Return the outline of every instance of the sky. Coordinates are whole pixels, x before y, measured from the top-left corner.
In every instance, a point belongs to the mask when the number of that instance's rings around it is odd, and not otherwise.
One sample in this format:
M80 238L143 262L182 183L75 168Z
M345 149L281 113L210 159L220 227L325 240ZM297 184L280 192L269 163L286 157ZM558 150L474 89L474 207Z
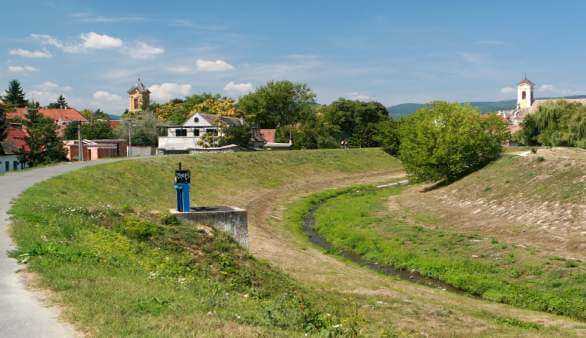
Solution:
M19 79L28 97L46 104L63 94L72 106L80 110L100 108L110 113L121 114L127 107L127 91L140 76L152 92L152 100L159 102L196 93L211 92L237 98L273 79L307 83L316 93L318 103L328 103L340 97L363 100L375 100L387 105L435 100L464 101L511 99L515 97L515 86L525 73L537 86L537 96L556 96L586 94L586 25L586 1L437 1L285 0L215 1L148 1L20 0L3 3L0 24L0 88L6 88L10 79Z

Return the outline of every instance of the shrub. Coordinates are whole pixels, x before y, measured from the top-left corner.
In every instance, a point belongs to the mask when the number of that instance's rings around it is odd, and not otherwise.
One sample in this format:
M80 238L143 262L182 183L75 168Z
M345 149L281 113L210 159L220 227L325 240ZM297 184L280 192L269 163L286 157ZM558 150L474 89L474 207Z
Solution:
M498 117L481 117L479 111L468 105L453 104L444 102L436 102L419 110L404 121L400 129L400 157L406 170L414 181L437 181L442 180L453 181L484 166L493 160L499 157L502 149L502 143L507 139L506 126Z
M129 217L124 220L121 225L121 232L128 236L128 237L141 240L145 240L149 238L158 233L159 229L157 225L147 220L143 220L138 218L133 217Z

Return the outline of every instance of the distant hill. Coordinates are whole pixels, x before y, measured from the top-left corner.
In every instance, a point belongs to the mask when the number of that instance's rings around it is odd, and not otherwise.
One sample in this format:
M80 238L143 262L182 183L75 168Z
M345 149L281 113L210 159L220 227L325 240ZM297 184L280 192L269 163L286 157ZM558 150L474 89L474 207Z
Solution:
M494 112L500 110L507 110L514 109L516 105L516 100L506 100L502 101L492 101L464 102L465 104L469 104L479 109L483 113L487 113ZM391 116L398 117L408 115L414 112L425 105L420 103L405 103L403 104L396 105L387 108ZM575 96L570 96L559 98L560 99L581 99L586 98L586 95L577 95ZM538 98L541 99L556 99L554 98Z

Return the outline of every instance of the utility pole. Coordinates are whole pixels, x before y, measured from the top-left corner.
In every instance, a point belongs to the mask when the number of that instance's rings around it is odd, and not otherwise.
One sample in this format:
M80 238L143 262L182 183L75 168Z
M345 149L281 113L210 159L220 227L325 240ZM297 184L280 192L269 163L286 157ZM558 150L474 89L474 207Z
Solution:
M130 120L128 120L128 146L127 157L131 157L132 149L132 121Z
M78 126L77 130L78 138L78 161L82 162L83 161L84 161L83 151L83 147L81 135L81 121L78 121Z

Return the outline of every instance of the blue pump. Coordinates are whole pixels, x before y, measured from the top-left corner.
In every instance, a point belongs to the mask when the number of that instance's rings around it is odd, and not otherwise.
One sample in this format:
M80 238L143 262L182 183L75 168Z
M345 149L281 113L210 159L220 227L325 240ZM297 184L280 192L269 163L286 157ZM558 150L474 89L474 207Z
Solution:
M190 170L182 170L180 162L179 167L175 172L175 182L174 186L176 190L177 200L177 212L188 212L191 210L190 205Z

